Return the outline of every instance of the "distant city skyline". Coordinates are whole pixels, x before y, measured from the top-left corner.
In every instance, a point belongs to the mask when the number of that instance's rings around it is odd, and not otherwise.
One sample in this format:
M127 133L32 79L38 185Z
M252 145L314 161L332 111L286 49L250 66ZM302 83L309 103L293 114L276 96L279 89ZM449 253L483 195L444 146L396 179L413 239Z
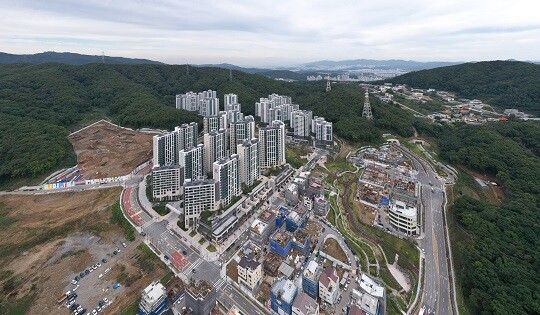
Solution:
M400 59L420 61L475 61L501 59L540 61L540 21L537 16L540 3L523 0L512 1L464 0L447 1L411 0L405 3L395 0L384 0L368 3L356 1L341 1L337 4L330 1L186 1L158 0L150 2L95 0L8 1L0 0L0 8L3 13L3 22L0 27L0 51L18 54L28 54L46 51L71 52L86 54L144 58L174 64L230 63L242 66L287 66L321 60L374 59Z

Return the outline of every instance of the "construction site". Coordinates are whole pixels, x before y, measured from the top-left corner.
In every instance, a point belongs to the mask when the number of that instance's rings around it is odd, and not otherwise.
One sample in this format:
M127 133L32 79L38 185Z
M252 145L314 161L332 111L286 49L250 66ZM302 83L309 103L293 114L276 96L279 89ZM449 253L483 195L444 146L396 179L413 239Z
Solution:
M130 173L135 167L152 158L152 133L139 132L117 126L104 120L102 120L73 133L69 135L69 139L77 156L77 171L78 180L103 178L126 175Z

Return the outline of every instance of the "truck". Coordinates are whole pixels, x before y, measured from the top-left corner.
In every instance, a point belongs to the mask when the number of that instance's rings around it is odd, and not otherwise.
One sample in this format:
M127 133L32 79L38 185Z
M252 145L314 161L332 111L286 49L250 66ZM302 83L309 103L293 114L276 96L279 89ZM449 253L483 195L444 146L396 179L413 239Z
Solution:
M63 294L59 297L58 297L57 301L60 305L63 301L65 301L67 297L67 294L63 293L65 294Z

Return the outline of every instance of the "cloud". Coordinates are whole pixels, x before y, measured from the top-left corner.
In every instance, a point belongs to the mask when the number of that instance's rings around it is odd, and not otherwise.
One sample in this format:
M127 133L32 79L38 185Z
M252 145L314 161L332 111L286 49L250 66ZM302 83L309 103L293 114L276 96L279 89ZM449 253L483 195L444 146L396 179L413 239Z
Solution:
M381 0L368 3L350 0L336 2L315 0L311 1L260 0L218 1L205 0L193 1L154 0L110 1L80 0L19 1L11 2L0 0L0 9L3 13L3 21L0 27L0 44L4 51L15 53L30 53L49 50L99 54L103 51L109 55L148 58L171 63L213 63L228 62L244 65L275 65L301 63L321 59L341 60L355 58L433 60L462 60L517 59L540 60L540 22L536 14L540 5L527 0L516 0L510 3L498 0L456 0L452 1L410 0L406 2L395 0Z

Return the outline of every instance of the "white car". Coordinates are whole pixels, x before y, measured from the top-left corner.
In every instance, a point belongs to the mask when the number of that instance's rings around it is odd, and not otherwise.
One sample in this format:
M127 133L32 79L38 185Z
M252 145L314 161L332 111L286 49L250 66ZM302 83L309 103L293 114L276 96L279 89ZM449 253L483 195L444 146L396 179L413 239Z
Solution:
M124 243L122 243L122 246L125 248L128 246Z
M73 292L74 292L78 289L80 285L77 285L74 289L73 287Z
M101 279L103 276L103 274L100 274L98 277L98 279Z
M77 284L77 281L73 279L71 282L74 286L75 285Z

